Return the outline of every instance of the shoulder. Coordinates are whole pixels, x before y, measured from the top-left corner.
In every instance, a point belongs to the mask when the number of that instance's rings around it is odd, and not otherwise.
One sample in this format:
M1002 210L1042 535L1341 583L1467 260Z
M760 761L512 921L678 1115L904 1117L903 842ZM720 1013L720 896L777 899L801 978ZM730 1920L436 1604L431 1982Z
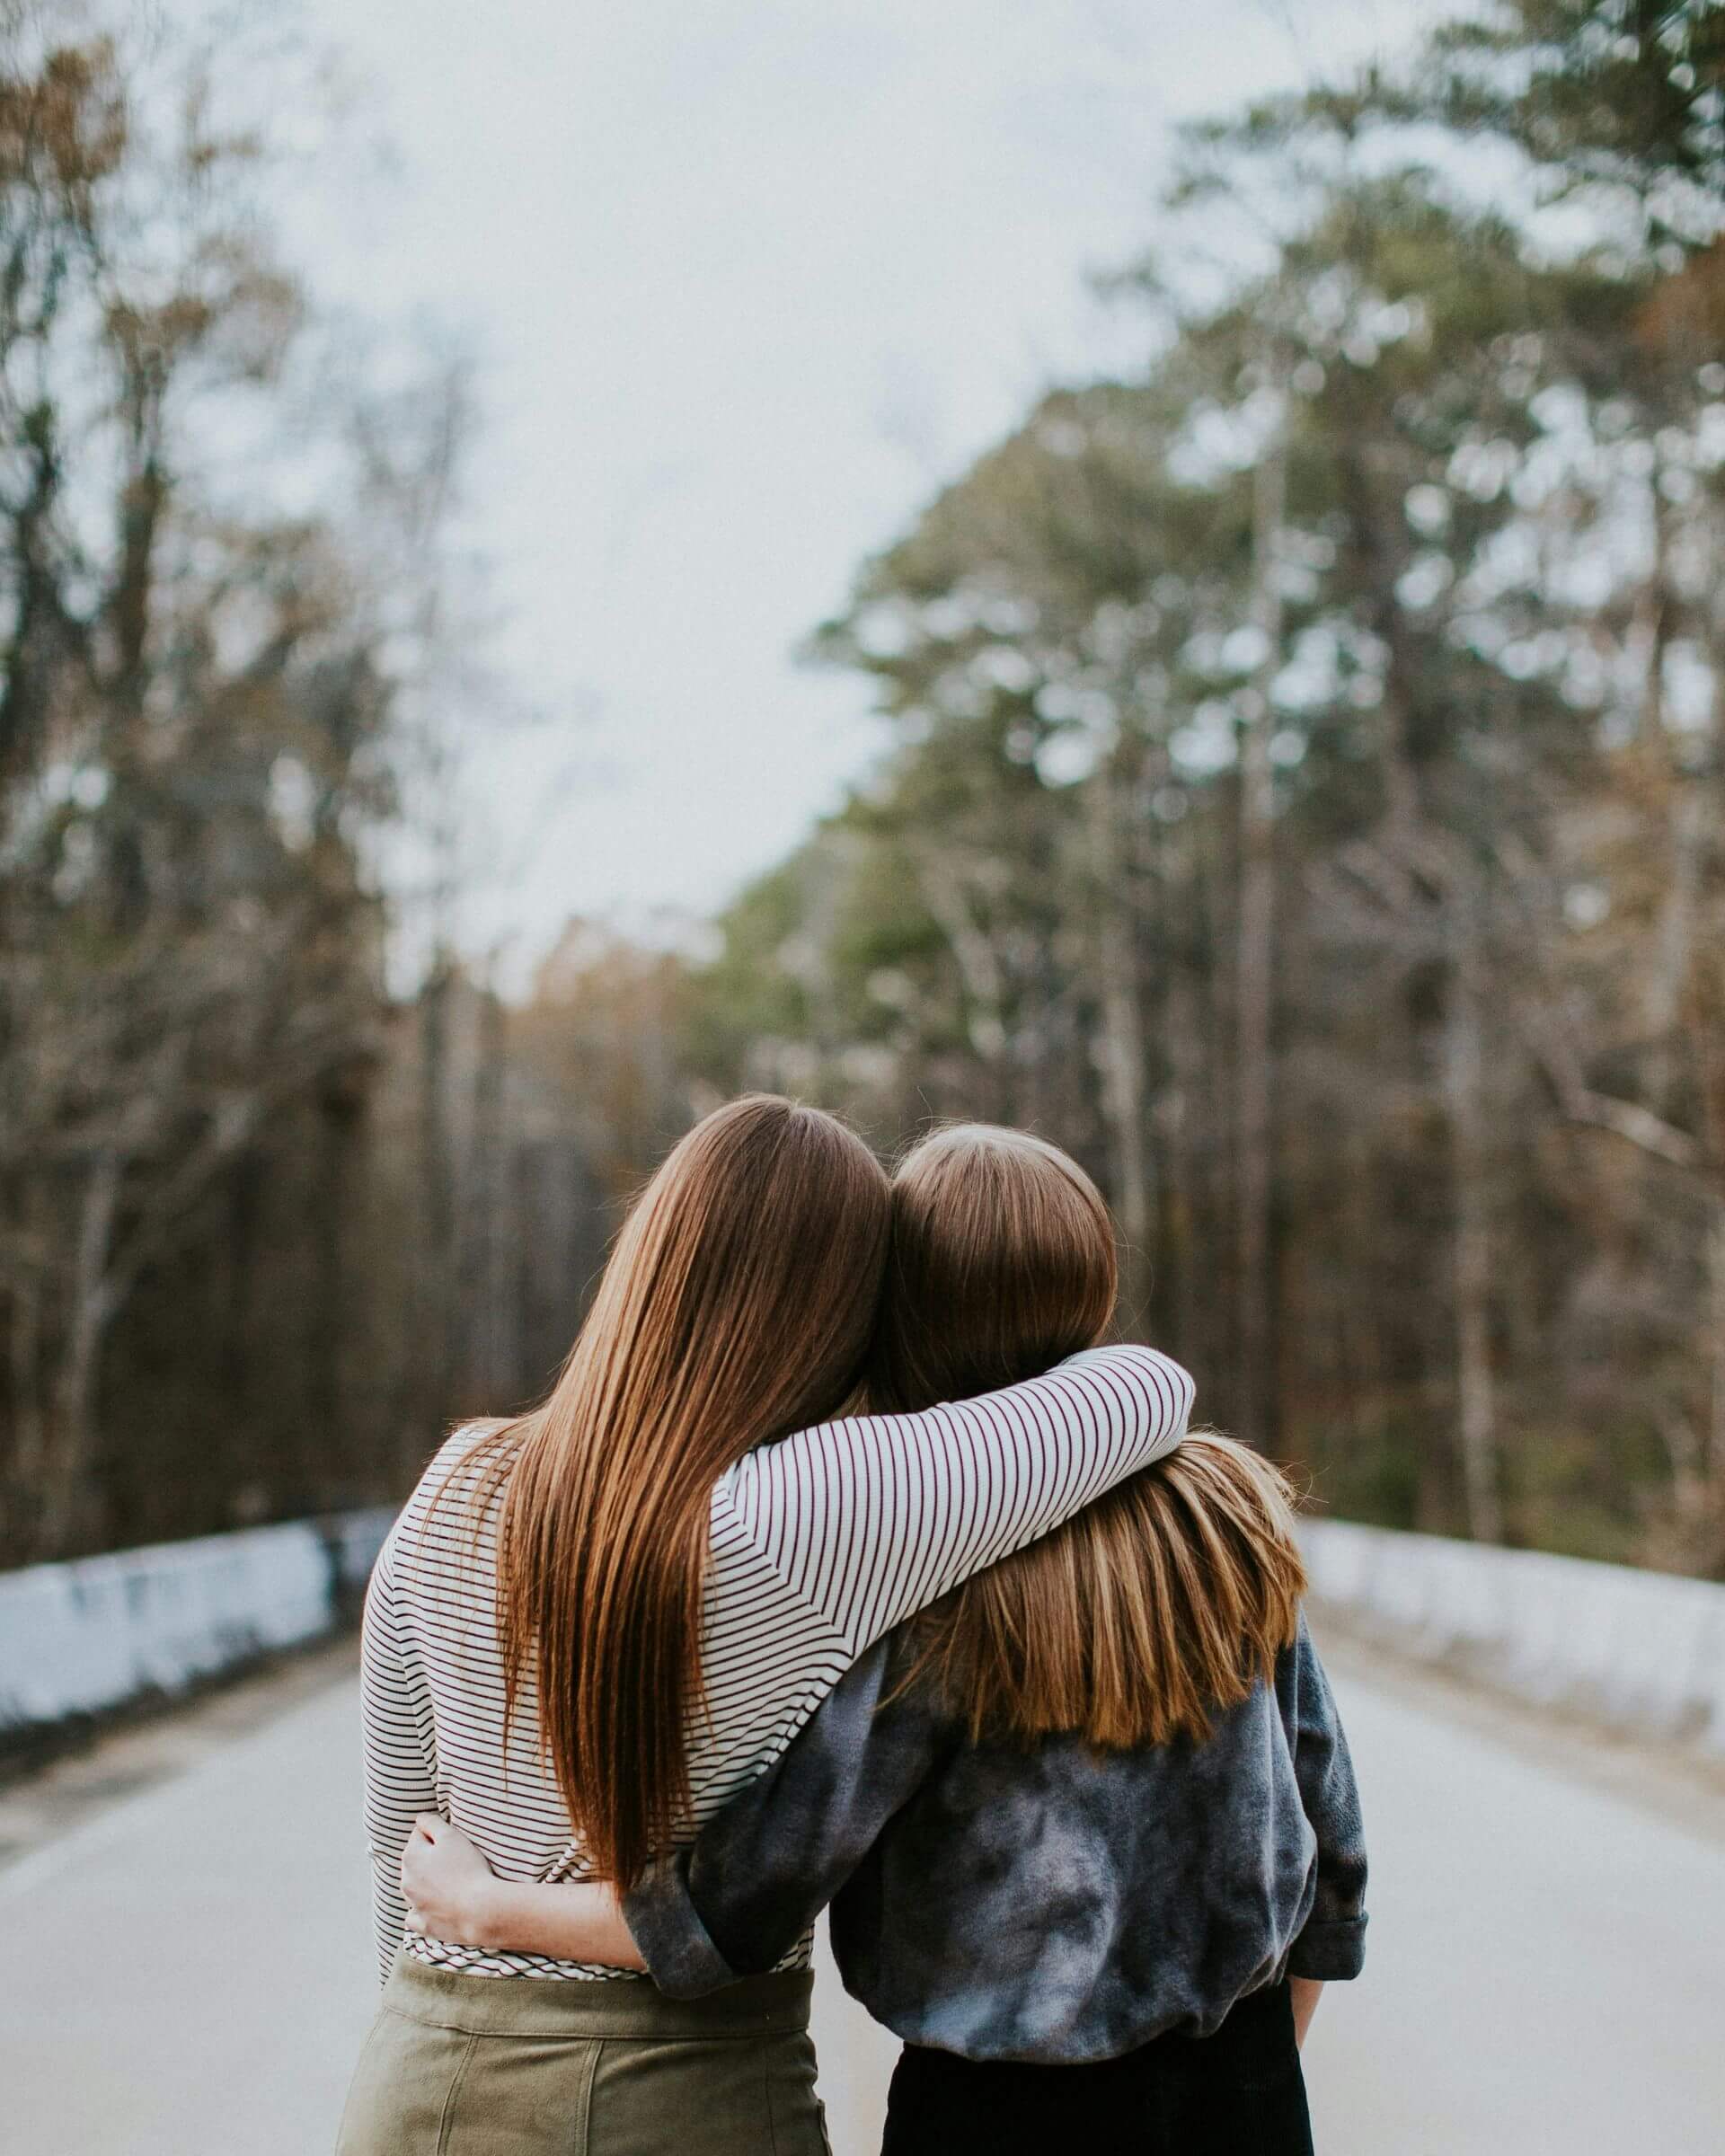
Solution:
M497 1457L495 1448L490 1442L510 1426L500 1420L478 1420L460 1426L442 1443L424 1471L391 1532L386 1549L394 1557L417 1552L428 1540L441 1541L450 1533L469 1529L469 1507L482 1489L487 1465Z
M960 1721L943 1706L938 1685L916 1666L919 1658L913 1624L903 1625L867 1648L819 1703L796 1738L800 1759L840 1760L885 1775L890 1782L902 1782L909 1767L924 1772L942 1751L964 1741Z
M1287 1717L1299 1721L1329 1713L1330 1688L1328 1675L1309 1624L1305 1608L1302 1603L1295 1639L1278 1654L1275 1674L1275 1692Z
M499 1420L477 1420L459 1426L440 1445L424 1470L404 1511L404 1517L438 1499L445 1492L456 1490L464 1483L476 1480L482 1462L491 1448L485 1442L509 1426Z

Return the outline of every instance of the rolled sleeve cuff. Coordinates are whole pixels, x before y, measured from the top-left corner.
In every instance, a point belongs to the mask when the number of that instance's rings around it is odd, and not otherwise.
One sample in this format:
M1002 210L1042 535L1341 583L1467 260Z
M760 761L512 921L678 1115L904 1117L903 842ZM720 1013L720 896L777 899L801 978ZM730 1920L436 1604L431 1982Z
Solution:
M739 1973L730 1966L710 1935L688 1891L688 1851L680 1851L652 1865L623 1901L624 1915L656 1985L665 1996L676 1999L696 1999L739 1980Z
M1288 1975L1320 1981L1348 1981L1358 1975L1364 1964L1367 1917L1363 1914L1355 1919L1308 1922L1296 1940L1286 1968Z

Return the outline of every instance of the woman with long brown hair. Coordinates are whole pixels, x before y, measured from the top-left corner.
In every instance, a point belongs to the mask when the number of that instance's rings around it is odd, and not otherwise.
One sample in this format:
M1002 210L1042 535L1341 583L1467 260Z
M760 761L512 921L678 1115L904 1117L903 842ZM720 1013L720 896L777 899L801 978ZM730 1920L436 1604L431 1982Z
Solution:
M891 2090L885 2156L1073 2147L1146 2156L1301 2156L1312 2147L1297 2046L1323 1980L1358 1973L1363 1943L1364 1852L1348 1749L1300 1609L1303 1577L1287 1485L1270 1463L1227 1438L1199 1432L1053 1533L973 1577L860 1659L778 1764L624 1899L567 1888L509 1899L440 1821L424 1821L405 1865L420 1921L453 1934L559 1941L647 1967L673 1997L700 1997L771 1961L830 1898L834 1948L848 1988L907 2042ZM1024 1377L1101 1337L1115 1302L1115 1244L1101 1195L1066 1155L1022 1134L961 1126L915 1148L895 1180L893 1241L870 1393L898 1407Z
M459 1431L439 1453L390 1534L368 1593L363 1657L366 1792L385 2001L356 2074L340 2142L342 2156L620 2149L658 2146L668 2119L688 2156L774 2147L784 2156L824 2147L807 2037L807 1940L788 1939L767 1971L710 2000L674 2002L621 1970L551 1950L438 1939L407 1926L399 1869L417 1815L434 1811L468 1833L505 1886L602 1877L624 1892L769 1764L871 1642L972 1573L1048 1530L1180 1438L1191 1397L1184 1373L1146 1349L1108 1349L969 1405L831 1421L855 1391L871 1338L889 1234L885 1174L854 1133L820 1111L756 1095L710 1115L674 1149L629 1215L565 1368L544 1404L509 1424Z

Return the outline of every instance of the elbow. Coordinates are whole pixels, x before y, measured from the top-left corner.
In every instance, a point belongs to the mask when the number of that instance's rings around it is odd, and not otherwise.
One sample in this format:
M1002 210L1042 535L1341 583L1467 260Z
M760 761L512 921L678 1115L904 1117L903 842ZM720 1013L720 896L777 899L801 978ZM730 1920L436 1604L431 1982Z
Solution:
M1317 1982L1348 1982L1358 1976L1364 1967L1367 1919L1363 1913L1352 1919L1309 1922L1297 1938L1288 1957L1287 1975Z

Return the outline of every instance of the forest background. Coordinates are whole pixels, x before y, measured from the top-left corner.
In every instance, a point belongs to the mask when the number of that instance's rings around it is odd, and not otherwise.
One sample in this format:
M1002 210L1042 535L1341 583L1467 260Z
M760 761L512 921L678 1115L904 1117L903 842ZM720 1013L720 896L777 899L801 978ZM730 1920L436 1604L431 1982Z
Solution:
M1725 9L1711 0L1505 0L1432 32L1412 57L1189 128L1146 251L1109 281L1143 331L1138 367L1048 392L873 560L807 655L871 682L889 743L837 812L712 919L662 947L575 920L520 994L456 934L463 738L498 720L456 511L478 438L466 368L434 346L360 346L289 268L268 216L269 139L222 122L225 49L9 0L0 6L0 1564L198 1533L398 1495L452 1418L524 1402L556 1368L627 1197L689 1120L735 1091L766 1086L842 1109L885 1151L951 1115L1029 1124L1074 1150L1110 1192L1127 1248L1127 1323L1193 1367L1208 1416L1296 1464L1335 1515L1725 1577ZM417 864L411 965L401 938L401 861Z

